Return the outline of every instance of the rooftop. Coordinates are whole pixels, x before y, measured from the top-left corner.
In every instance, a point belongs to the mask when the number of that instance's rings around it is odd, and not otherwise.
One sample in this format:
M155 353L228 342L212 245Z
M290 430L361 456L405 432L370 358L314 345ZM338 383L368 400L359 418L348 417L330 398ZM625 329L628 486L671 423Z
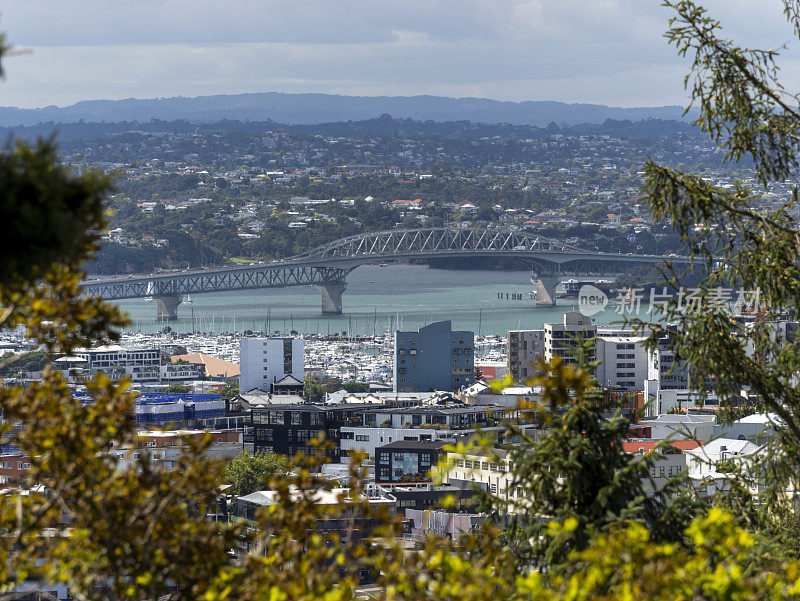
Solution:
M402 440L399 440L376 447L376 450L381 449L389 450L398 449L429 450L439 450L451 442L442 440L432 441Z

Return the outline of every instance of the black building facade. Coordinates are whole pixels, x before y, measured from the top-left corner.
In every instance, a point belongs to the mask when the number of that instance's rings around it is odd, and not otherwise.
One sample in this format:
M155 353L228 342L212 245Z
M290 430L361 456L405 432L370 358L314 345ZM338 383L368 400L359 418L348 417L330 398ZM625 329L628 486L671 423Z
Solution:
M263 407L253 408L251 413L254 453L271 452L291 456L297 453L313 454L315 450L311 444L311 440L323 438L334 443L335 447L330 449L326 453L334 463L341 460L340 439L340 427L356 425L361 422L360 414L364 408L344 405L329 406L306 404L290 404L288 405L270 405Z
M405 477L418 476L418 481L425 482L430 481L430 471L437 463L443 447L452 441L423 441L403 440L394 442L375 448L375 482L379 484L398 482Z

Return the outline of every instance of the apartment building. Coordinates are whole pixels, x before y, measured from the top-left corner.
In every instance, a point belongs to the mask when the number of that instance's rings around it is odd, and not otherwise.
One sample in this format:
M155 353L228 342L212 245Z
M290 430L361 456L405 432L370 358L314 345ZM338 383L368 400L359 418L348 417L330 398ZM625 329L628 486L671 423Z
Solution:
M342 454L340 449L341 427L355 425L361 421L359 413L363 411L363 407L352 404L344 405L284 404L253 407L250 416L253 435L254 452L273 452L289 456L299 453L313 454L317 451L311 444L312 440L322 438L333 443L333 447L326 452L333 462L339 462Z
M544 356L544 329L538 330L512 330L508 332L507 341L508 368L515 382L525 382L535 375L539 359Z
M442 441L413 441L399 440L376 448L375 467L375 482L379 484L403 481L410 477L423 483L431 480L430 472L436 465L446 443Z
M395 337L394 368L394 391L402 392L432 391L436 390L453 391L472 384L474 380L474 333L470 331L452 331L451 321L440 321L421 328L416 332L396 332Z
M161 377L162 350L155 348L144 348L130 349L117 345L107 345L89 349L77 349L72 357L66 357L57 361L57 365L71 371L78 370L84 375L92 375L101 372L113 380L128 377L134 382L159 381Z
M240 391L244 393L254 389L260 389L266 392L274 392L273 388L276 383L283 381L286 376L302 383L304 379L304 343L302 339L296 338L243 338L240 343Z
M598 334L596 341L596 356L600 363L597 369L596 376L599 384L604 387L631 391L643 389L648 372L648 358L647 351L644 345L645 337L623 336L605 336Z
M565 363L573 363L577 361L576 347L581 340L588 341L597 335L597 327L591 318L577 312L564 312L562 323L550 323L544 325L544 354L545 360L550 361L557 356L562 357ZM592 362L595 357L595 351L594 344L592 344L585 359Z
M671 339L670 335L664 335L659 340L656 348L648 351L647 362L647 377L644 384L645 396L651 400L648 410L650 416L655 416L665 414L672 408L687 404L692 404L698 395L689 389L689 369L685 362L677 360L675 354L671 348Z

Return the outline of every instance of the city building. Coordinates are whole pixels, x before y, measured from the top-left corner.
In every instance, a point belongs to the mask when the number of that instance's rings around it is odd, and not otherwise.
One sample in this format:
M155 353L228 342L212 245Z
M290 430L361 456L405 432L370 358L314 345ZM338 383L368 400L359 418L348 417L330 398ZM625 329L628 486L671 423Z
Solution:
M594 338L597 332L597 327L591 318L577 312L565 312L563 316L563 323L550 323L544 325L544 357L547 362L558 356L562 357L565 363L576 363L576 347L580 341L588 341ZM595 357L595 349L592 343L585 358L587 362L593 361Z
M671 348L671 336L666 334L659 339L656 348L648 351L647 364L647 376L644 386L645 395L650 401L648 415L653 416L665 414L676 407L692 405L700 396L689 388L689 370L685 362L676 360L675 354Z
M715 433L716 415L679 414L663 414L652 419L639 422L640 426L650 427L652 437L659 440L669 437L673 439L689 439L707 441L711 440Z
M273 392L273 385L288 376L302 383L304 379L304 343L302 339L296 338L242 338L240 345L240 392L245 392L255 389L260 389L266 392Z
M506 377L509 371L507 362L483 359L475 362L476 374L480 372L482 378L486 381L502 380Z
M254 452L273 452L289 456L299 453L312 454L316 452L311 444L311 440L323 438L333 443L333 447L327 450L327 454L333 462L339 462L342 455L340 447L340 431L343 426L350 426L361 422L359 413L364 410L360 405L344 405L284 404L252 407L250 415L253 437Z
M417 332L396 332L395 339L394 366L394 389L398 392L408 392L442 390L452 391L474 383L474 333L470 331L452 331L451 321L441 321L425 326Z
M161 393L141 393L134 399L134 411L137 426L143 428L160 427L203 428L208 427L212 422L217 428L218 420L225 420L226 403L219 394ZM77 392L72 394L86 404L93 402L92 396L84 392Z
M410 478L418 482L426 482L431 480L431 470L437 463L446 443L442 441L421 441L399 440L376 448L375 461L375 482L379 484L406 481Z
M535 375L539 359L544 356L544 329L538 330L512 330L508 332L507 345L508 368L515 382L525 382Z
M447 457L448 472L442 476L444 483L461 488L480 487L494 495L504 498L515 497L516 492L512 485L514 478L510 471L510 467L506 452L497 448L494 452L472 451L465 454L448 452Z
M416 427L394 428L387 426L370 427L366 426L348 426L341 428L340 437L340 444L342 456L348 455L354 452L364 453L370 458L374 458L378 447L397 441L436 441L452 437L453 433L448 428L426 427Z
M375 457L376 449L383 445L398 441L421 442L468 437L472 435L480 428L485 431L492 429L504 414L505 408L498 406L453 404L448 406L387 407L383 406L375 406L364 408L356 418L353 424L341 428L340 439L342 456L354 451L366 453L370 457Z
M696 449L703 443L692 440L675 440L661 447L662 441L658 440L630 440L623 443L623 450L639 458L644 458L651 453L658 453L657 461L649 469L649 479L644 479L645 488L649 490L661 490L669 480L679 475L688 468L688 458L687 451Z
M605 336L598 334L596 340L596 358L600 363L596 371L596 377L600 385L606 388L622 389L631 391L643 389L648 372L648 358L647 351L644 345L645 337L623 336Z
M730 474L743 470L751 473L760 454L765 451L766 446L746 440L719 438L695 449L687 450L687 468L689 478L700 485L700 491L710 495L717 491L723 491L730 488ZM759 483L757 482L749 486L753 493L758 492Z
M85 375L93 375L99 372L103 373L114 381L127 376L134 382L151 381L159 381L161 376L162 351L156 348L149 348L127 349L118 345L108 345L90 349L79 349L75 351L73 357L63 358L65 366L71 370L80 367Z
M320 510L318 518L315 520L313 533L323 536L334 534L342 541L357 541L372 534L374 529L382 524L381 520L363 511L363 502L374 508L385 507L393 511L396 507L395 497L376 486L361 494L360 502L353 502L351 489L338 487L327 490L317 490L314 495L312 501ZM239 497L233 497L228 505L228 519L233 522L246 521L248 528L255 528L260 514L270 515L264 509L280 504L280 492L273 490L263 490ZM243 540L234 551L240 558L258 549L267 552L263 541L255 540ZM293 486L289 488L290 501L299 500L302 491ZM368 574L359 574L359 578L366 578Z
M242 430L155 430L151 431L138 431L137 440L133 449L129 446L118 447L111 450L111 454L119 458L123 466L131 460L136 460L143 454L147 453L159 467L167 469L174 469L178 467L181 455L186 452L188 440L193 440L196 444L205 439L210 439L209 443L203 452L203 457L229 461L244 451L243 436Z
M28 457L20 453L12 452L0 454L0 489L2 489L25 485L26 477L29 469L31 465Z

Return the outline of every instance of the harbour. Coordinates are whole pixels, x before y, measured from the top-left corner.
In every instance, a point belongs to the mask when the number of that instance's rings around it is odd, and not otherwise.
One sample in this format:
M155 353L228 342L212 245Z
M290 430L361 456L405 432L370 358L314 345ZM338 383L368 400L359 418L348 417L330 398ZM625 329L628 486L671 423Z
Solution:
M126 333L156 333L167 327L178 333L202 332L212 334L253 331L270 333L327 336L344 333L348 336L375 336L398 329L415 329L442 319L450 319L455 327L474 331L478 335L505 335L509 329L540 329L544 323L559 320L564 311L576 309L577 301L574 297L558 299L555 307L538 307L531 293L530 271L493 271L432 269L421 264L362 265L348 276L342 315L320 315L319 292L315 286L289 289L249 290L195 295L181 303L177 320L164 323L154 319L153 303L142 300L118 301L118 305L129 314L132 323ZM594 317L599 325L609 325L621 319L612 304Z

